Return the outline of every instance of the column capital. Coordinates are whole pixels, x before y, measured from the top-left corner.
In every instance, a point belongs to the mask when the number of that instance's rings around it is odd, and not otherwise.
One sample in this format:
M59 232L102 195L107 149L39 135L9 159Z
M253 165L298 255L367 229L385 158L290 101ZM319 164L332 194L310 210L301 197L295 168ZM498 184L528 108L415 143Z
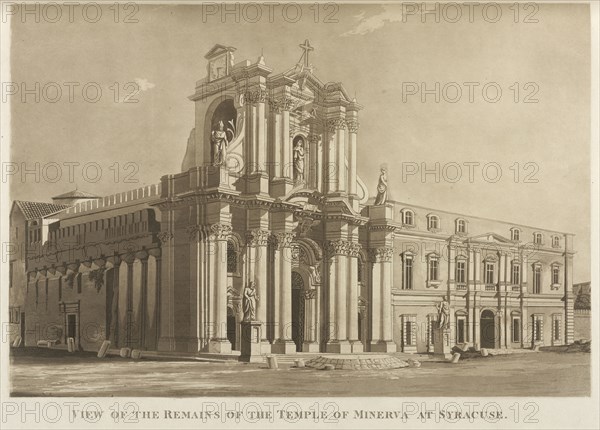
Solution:
M158 238L162 244L166 244L172 240L174 236L172 232L168 231L162 231L157 234L157 236Z
M215 223L210 226L210 231L211 235L215 240L220 241L224 241L228 239L232 231L232 227L230 225L221 223Z
M391 262L393 255L393 247L383 247L373 248L369 249L369 255L372 262Z
M321 135L314 133L308 135L308 140L310 144L318 144L321 140Z
M345 121L348 128L349 133L357 133L358 129L359 129L360 125L359 121L355 118L351 118L353 119L346 119L346 121Z
M248 104L265 103L268 99L268 91L261 88L256 88L252 90L248 90L243 93L243 98L245 103Z
M271 235L269 239L271 243L276 249L280 250L284 248L290 248L295 237L295 233L283 232L279 232Z
M310 290L305 290L303 291L303 295L305 300L314 300L317 296L317 290L315 289L308 289Z
M254 229L247 232L246 235L247 246L253 247L260 246L267 246L270 234L269 230L259 229Z
M280 113L283 111L288 111L292 110L295 104L295 100L290 97L285 96L280 98L269 97L268 102L269 102L269 106L272 111L276 113Z
M348 255L351 247L351 242L344 240L330 240L325 243L325 248L327 252L327 255L331 256L338 255Z
M327 124L326 122L327 129L329 133L334 133L338 130L345 129L346 127L346 122L344 118L340 117L336 118L331 118L327 119Z

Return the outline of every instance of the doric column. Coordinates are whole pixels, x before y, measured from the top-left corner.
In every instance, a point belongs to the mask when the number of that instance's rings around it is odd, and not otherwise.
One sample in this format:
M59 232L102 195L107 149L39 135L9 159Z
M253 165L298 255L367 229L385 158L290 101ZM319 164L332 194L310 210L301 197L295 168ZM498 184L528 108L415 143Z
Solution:
M349 289L347 267L348 257L350 246L350 242L342 240L332 240L327 243L327 257L330 263L330 268L328 282L329 304L329 322L330 328L326 348L327 352L344 353L350 353L352 350L347 334L348 324L348 309L347 294Z
M279 232L271 236L272 245L274 250L275 272L273 288L273 306L277 308L275 314L278 318L276 322L277 326L275 332L276 339L272 346L272 353L288 354L296 351L296 347L291 337L292 327L292 284L291 286L292 243L295 234L287 232Z
M352 195L357 195L357 175L356 171L357 155L357 133L359 126L355 111L351 113L355 114L345 120L348 127L348 163L349 167L348 172L348 193Z
M173 235L172 231L166 230L158 234L161 245L162 252L161 285L162 285L159 305L160 309L159 338L158 349L162 351L174 351L176 347L175 342L175 335L174 308L175 304L174 287L174 273L175 269ZM120 343L123 343L124 339L120 339ZM170 216L170 211L165 214Z
M265 352L267 352L266 347L270 348L267 336L266 324L267 320L267 302L268 298L267 287L268 283L267 274L267 267L269 262L268 249L268 242L270 234L268 230L260 229L254 229L246 233L247 248L248 282L252 281L255 283L257 294L256 318L261 324L261 331L263 338L261 342L264 346Z
M210 226L210 240L212 244L212 252L208 252L212 263L210 266L213 271L213 276L209 278L210 284L210 297L213 302L211 323L212 329L209 346L209 352L220 353L231 353L232 346L227 337L226 329L227 325L227 240L232 230L231 226L223 223L215 223Z
M391 293L391 276L393 253L393 247L384 246L386 247L373 248L369 250L371 262L373 266L372 293L372 309L371 313L372 323L372 336L370 348L372 352L396 352L396 346L392 339L392 316Z

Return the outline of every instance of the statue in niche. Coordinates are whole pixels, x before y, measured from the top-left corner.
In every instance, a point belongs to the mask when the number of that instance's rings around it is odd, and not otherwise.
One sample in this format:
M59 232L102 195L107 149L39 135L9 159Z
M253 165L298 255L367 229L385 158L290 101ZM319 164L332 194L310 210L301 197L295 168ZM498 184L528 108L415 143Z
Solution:
M299 136L296 141L293 150L293 160L294 178L297 183L304 183L304 159L305 155L304 148L304 141L303 137Z
M444 297L439 305L436 305L438 312L438 318L437 320L438 324L438 328L447 329L449 325L450 313L449 304L445 297Z
M378 183L377 188L377 194L376 199L374 205L383 205L386 203L387 199L388 182L387 181L387 171L385 168L381 168L381 172Z
M243 311L244 315L243 320L246 321L256 321L256 304L258 300L255 287L255 283L252 281L247 284L244 290L243 299Z
M224 126L223 121L219 121L216 129L211 132L211 142L213 146L213 166L220 166L225 164L227 153L227 147L229 143L226 131L224 130Z

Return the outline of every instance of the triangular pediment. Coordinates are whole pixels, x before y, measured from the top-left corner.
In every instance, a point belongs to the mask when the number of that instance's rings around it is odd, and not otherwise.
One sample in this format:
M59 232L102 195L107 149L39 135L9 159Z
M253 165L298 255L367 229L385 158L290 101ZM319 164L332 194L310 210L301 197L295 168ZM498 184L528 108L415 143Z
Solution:
M513 242L507 238L500 235L496 233L489 232L489 233L482 234L470 237L468 239L469 242L474 242L495 243L509 244Z

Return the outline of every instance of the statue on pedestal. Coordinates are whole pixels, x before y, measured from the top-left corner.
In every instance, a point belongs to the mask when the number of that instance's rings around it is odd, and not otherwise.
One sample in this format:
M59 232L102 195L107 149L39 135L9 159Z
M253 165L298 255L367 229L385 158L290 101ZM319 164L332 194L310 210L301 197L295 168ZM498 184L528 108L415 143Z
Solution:
M224 126L223 121L219 121L216 130L211 131L211 142L213 146L213 165L216 166L224 165L226 160L227 152L228 140L226 131L224 130Z
M387 172L385 168L381 168L381 172L377 188L377 195L374 205L384 205L387 200L387 191L388 187L387 178Z
M243 300L243 310L244 316L243 321L255 321L256 317L256 303L258 299L256 293L255 284L252 280L244 289Z
M304 182L304 155L305 157L304 148L304 141L301 136L295 143L293 150L293 167L294 177L296 182L300 183Z
M447 329L449 325L450 319L450 313L449 304L445 298L443 298L441 303L436 306L438 311L438 318L437 320L438 324L438 328Z

